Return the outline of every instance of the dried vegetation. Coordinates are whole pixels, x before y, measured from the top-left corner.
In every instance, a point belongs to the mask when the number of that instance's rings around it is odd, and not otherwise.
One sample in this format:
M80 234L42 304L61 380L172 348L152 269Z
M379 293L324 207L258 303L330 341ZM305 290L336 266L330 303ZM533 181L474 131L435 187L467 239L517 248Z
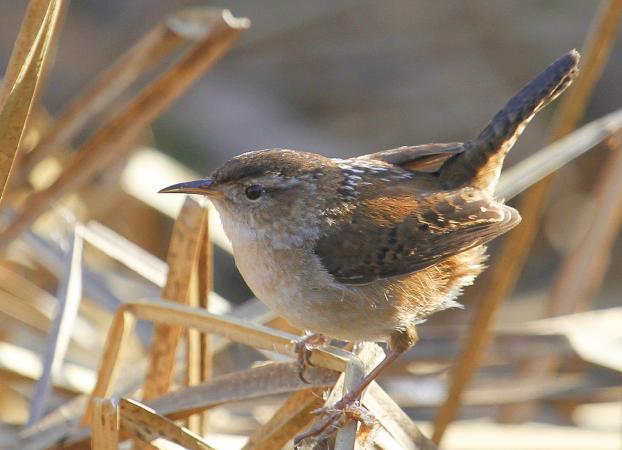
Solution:
M212 292L213 243L229 250L212 210L186 198L177 216L165 262L75 208L80 197L101 204L132 202L148 218L130 217L141 227L158 214L177 214L150 194L180 173L190 173L158 152L140 147L141 132L201 75L224 56L250 23L225 11L202 8L182 11L158 24L106 70L56 118L48 118L36 98L52 65L55 44L68 5L62 0L31 0L10 60L0 96L0 170L3 224L0 241L5 256L0 262L0 312L4 323L0 348L0 447L34 449L86 448L117 449L121 441L132 440L135 448L169 448L171 441L188 449L228 448L273 449L291 445L291 439L314 421L311 411L341 395L383 352L376 344L357 344L351 352L333 346L313 351L307 385L300 381L293 355L296 332L254 300L236 308ZM388 382L389 394L374 382L362 400L378 423L372 430L348 421L336 433L334 448L434 449L460 408L496 405L504 421L523 419L545 402L567 413L583 403L614 401L622 396L620 348L610 343L620 336L620 308L587 312L601 282L612 243L622 221L622 111L617 111L575 130L608 57L622 12L622 1L604 1L584 47L582 74L557 112L550 144L504 174L498 194L508 199L528 189L519 201L524 223L508 237L499 257L494 258L490 276L478 286L483 298L463 345L458 342L463 329L441 328L424 336L416 350L398 362L390 375L396 379L412 376L412 361L427 367L438 388L442 372L458 357L450 372L448 396L420 395ZM592 194L598 213L587 218L589 232L566 257L550 293L546 319L493 330L492 325L500 303L510 293L532 245L554 172L590 149L604 145L612 149ZM232 342L255 349L254 357L269 362L213 376L214 363L240 351ZM119 280L160 289L159 298L119 298L110 285ZM402 408L439 409L429 440ZM481 366L504 366L507 383L501 377L469 388L470 379ZM96 119L99 125L78 149L71 150L77 135ZM104 186L89 188L96 176ZM154 323L152 335L142 323ZM141 182L123 182L129 176ZM151 174L146 182L139 172Z

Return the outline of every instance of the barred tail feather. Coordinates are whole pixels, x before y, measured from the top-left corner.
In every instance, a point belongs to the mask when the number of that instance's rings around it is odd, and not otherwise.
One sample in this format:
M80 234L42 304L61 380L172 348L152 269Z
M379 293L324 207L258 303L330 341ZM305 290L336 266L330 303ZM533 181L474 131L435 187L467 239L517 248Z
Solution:
M526 126L536 113L560 95L572 82L578 73L579 52L572 50L561 57L523 88L498 112L475 140L465 143L465 151L449 159L439 170L439 175L445 187L451 189L467 185L493 192L497 183L504 157L514 144Z

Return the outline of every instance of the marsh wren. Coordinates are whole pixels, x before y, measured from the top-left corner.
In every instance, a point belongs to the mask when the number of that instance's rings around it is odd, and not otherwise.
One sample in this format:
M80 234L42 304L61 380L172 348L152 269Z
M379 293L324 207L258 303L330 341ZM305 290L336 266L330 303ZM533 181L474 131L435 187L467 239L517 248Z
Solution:
M564 91L578 72L579 53L571 51L557 60L509 101L474 140L463 143L433 144L399 148L347 159L328 158L314 153L283 149L272 149L245 153L232 159L216 170L210 178L173 185L159 192L207 195L219 212L225 232L231 241L237 266L248 285L259 299L297 327L346 341L386 341L390 345L386 357L356 388L344 396L331 410L344 410L358 399L365 387L385 368L417 340L415 325L434 312L457 306L456 297L483 269L486 243L520 223L519 213L493 196L505 156L534 114ZM318 432L337 417L332 415L304 437Z

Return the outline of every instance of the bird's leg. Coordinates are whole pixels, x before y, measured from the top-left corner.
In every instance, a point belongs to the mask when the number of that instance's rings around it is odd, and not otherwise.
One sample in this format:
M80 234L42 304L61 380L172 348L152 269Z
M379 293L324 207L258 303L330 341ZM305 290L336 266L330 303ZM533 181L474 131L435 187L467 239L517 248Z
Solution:
M305 336L295 342L295 351L297 354L297 358L299 366L299 377L303 382L308 384L308 381L304 377L304 372L307 366L313 366L309 359L312 350L320 347L328 343L331 339L321 334L306 332Z
M317 442L321 442L326 440L340 428L340 417L342 416L347 420L356 420L369 432L377 425L377 421L375 417L357 401L345 407L344 411L332 412L330 417L318 423L306 433L296 438L294 442L297 449L300 443L307 437L314 436ZM311 435L311 429L313 432Z
M341 398L338 402L333 405L315 410L314 413L325 417L317 423L306 432L296 437L294 443L297 445L305 439L312 436L325 435L327 429L335 429L337 422L343 414L349 415L348 412L353 411L360 410L359 400L363 392L371 382L375 380L388 366L413 345L414 345L418 338L414 327L407 330L395 332L391 337L389 345L389 351L381 362L371 371L350 391Z
M391 349L380 363L370 372L350 391L341 398L338 402L333 405L314 410L313 414L322 415L323 419L314 424L309 430L297 436L294 441L295 446L300 444L304 439L315 436L320 436L327 437L337 429L337 423L340 419L342 415L348 415L349 410L361 408L358 401L363 391L372 381L402 353L396 350Z

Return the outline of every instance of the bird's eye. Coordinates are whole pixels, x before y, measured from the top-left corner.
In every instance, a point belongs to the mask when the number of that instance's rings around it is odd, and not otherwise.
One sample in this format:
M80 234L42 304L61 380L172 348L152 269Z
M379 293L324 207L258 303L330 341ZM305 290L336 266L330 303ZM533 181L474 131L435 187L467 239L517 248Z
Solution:
M254 200L258 199L261 195L263 190L261 186L259 185L251 185L246 188L245 193L248 199L253 200Z

